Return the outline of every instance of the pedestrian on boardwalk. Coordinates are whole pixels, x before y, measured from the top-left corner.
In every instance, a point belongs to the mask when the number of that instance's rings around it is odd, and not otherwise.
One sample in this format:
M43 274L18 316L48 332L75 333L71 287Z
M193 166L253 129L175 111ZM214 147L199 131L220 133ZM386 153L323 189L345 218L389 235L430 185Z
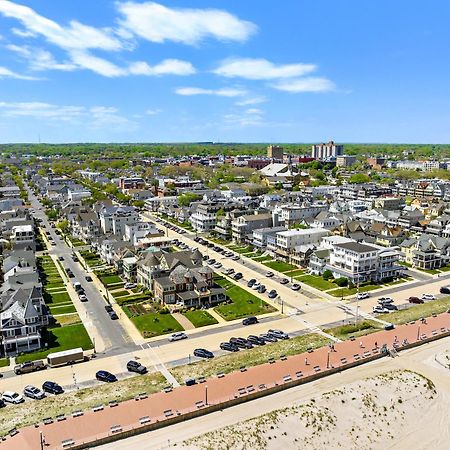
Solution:
M305 365L309 365L308 359L306 357L305 360Z
M361 340L360 343L360 348L364 348L363 342Z

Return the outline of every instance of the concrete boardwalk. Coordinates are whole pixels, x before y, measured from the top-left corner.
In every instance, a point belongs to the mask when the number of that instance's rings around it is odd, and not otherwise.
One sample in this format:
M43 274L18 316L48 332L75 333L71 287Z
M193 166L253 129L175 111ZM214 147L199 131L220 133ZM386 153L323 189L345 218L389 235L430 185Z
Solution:
M450 336L450 314L444 313L425 320L399 326L395 330L377 332L360 338L356 341L350 340L334 344L334 351L327 346L314 351L282 359L228 374L213 377L192 386L181 386L167 392L162 392L121 403L117 405L107 405L97 410L86 411L80 415L70 416L60 420L53 419L46 424L25 427L3 441L0 445L0 449L39 449L41 431L45 438L46 448L50 449L73 448L85 448L94 442L99 443L135 434L137 429L147 431L213 411L279 391L348 368L382 357L381 349L384 345L396 356L396 351L446 336Z

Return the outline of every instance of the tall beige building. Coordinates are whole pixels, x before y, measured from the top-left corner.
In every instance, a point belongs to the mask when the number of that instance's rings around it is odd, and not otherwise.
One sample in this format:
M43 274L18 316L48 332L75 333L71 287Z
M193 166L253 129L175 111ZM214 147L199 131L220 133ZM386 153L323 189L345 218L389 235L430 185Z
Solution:
M275 145L269 145L267 149L267 155L268 157L278 161L283 161L284 150L283 147Z

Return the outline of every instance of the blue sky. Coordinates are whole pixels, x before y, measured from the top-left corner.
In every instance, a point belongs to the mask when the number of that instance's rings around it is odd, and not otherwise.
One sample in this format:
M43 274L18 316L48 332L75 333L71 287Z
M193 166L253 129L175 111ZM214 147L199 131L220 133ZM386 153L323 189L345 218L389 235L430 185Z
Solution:
M311 142L332 139L342 142L385 142L450 143L449 26L450 2L437 0L431 3L415 0L340 1L330 0L169 0L160 2L109 0L0 0L0 142L37 142L39 138L44 142L160 142L195 141L274 142Z

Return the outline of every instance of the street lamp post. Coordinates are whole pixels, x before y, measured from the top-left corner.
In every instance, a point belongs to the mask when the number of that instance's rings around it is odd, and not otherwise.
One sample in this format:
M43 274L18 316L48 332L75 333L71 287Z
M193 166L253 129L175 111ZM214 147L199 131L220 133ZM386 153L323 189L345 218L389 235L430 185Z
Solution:
M329 368L330 362L330 350L329 348L327 355L327 368Z
M93 339L93 346L94 354L96 354L95 341L95 337L91 338Z
M209 386L205 385L205 405L208 405L208 387Z

